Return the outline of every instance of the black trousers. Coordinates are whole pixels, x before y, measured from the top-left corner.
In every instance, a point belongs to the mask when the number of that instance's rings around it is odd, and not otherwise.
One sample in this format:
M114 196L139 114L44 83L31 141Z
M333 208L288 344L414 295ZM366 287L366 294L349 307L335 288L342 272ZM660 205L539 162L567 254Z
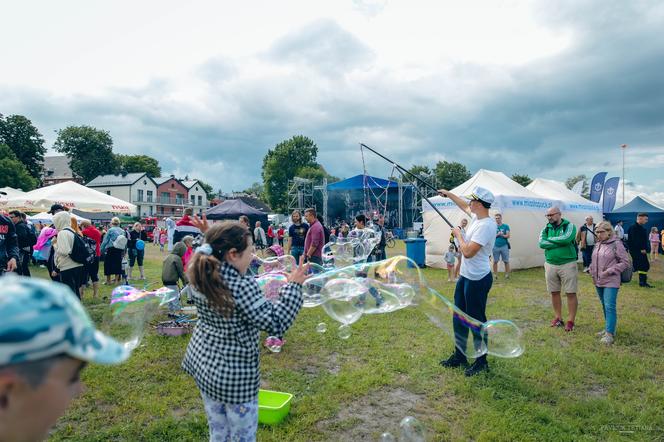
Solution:
M633 267L633 271L638 272L649 272L650 266L647 254L643 254L639 252L629 251L632 258Z
M29 251L19 250L19 261L17 264L17 274L30 277L31 275L29 268L29 264L31 259L31 255Z
M71 269L65 270L60 270L60 281L69 287L80 300L80 294L79 289L82 284L83 270L83 266L79 266Z
M493 276L490 271L486 276L479 280L475 281L460 276L455 287L454 299L455 306L468 315L475 319L484 323L487 321L486 312L486 307L488 295L493 283ZM466 352L469 328L472 331L475 350L479 350L482 346L481 330L472 327L461 319L456 315L453 316L453 326L455 334L455 342L457 354Z

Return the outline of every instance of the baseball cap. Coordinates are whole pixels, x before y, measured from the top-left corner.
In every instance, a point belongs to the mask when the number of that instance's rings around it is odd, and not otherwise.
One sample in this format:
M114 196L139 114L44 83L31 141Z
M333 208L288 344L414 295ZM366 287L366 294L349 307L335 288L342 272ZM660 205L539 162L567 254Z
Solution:
M2 278L3 292L0 296L0 366L39 360L62 354L68 355L79 360L104 364L117 364L129 358L130 351L117 341L97 330L80 302L66 285L38 279L8 275Z
M53 213L57 210L66 210L66 209L63 205L59 204L55 203L57 204L53 204L48 212L50 214L55 214Z
M479 186L476 186L470 194L466 196L467 199L472 200L476 200L484 202L488 204L493 204L495 200L494 194L487 189Z

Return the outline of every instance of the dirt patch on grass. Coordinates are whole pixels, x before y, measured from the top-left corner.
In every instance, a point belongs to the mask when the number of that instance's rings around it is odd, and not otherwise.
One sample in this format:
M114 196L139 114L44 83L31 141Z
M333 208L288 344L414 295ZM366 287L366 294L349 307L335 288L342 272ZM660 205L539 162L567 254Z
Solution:
M656 307L652 307L651 309L650 307L650 312L658 314L664 316L664 309Z
M379 390L371 393L342 407L339 412L334 418L322 421L317 424L318 429L325 434L334 434L334 440L374 441L384 432L388 431L395 435L398 434L399 422L405 417L410 415L420 419L427 414L427 405L425 396L401 388L386 390Z

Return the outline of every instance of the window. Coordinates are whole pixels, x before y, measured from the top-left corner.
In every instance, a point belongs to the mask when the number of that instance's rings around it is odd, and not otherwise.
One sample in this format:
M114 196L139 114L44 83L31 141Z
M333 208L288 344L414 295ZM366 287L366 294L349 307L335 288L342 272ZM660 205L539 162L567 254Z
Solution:
M147 181L145 179L143 182L144 185L147 185Z
M195 201L196 197L193 195L191 195L191 204L194 205L195 205Z
M177 195L176 193L176 204L184 204L185 199L185 195L183 194L178 193Z
M168 204L169 202L169 193L167 192L162 192L161 195L161 202L165 204Z
M152 202L153 196L153 192L150 190L148 190L147 193L147 202Z
M141 202L143 201L143 197L144 191L141 189L140 188L137 192L137 201Z
M199 195L198 198L198 206L202 206L203 205L202 196Z
M111 191L109 190L107 191L106 192L107 195L111 195Z

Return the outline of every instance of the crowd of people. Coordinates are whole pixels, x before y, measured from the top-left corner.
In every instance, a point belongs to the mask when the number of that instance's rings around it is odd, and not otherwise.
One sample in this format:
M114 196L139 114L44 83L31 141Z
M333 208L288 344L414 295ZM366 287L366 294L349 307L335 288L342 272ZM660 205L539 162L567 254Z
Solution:
M328 229L314 208L292 212L290 227L269 225L266 232L258 220L252 227L248 217L211 225L187 209L180 221L166 220L164 228L154 228L152 241L168 252L162 264L162 284L187 295L187 301L196 307L199 317L181 366L194 379L202 395L212 441L242 437L254 441L257 432L258 390L260 384L258 335L265 330L273 340L265 345L282 346L284 335L302 307L302 285L307 277L309 263L322 264L324 245L332 239L349 237L373 224L372 228L382 232L381 240L371 252L367 260L386 259L384 219L377 215L370 220L363 214L356 215L353 228L343 221ZM28 278L10 279L3 300L3 319L0 323L0 424L8 436L22 430L43 436L58 415L40 412L40 401L53 400L53 387L67 392L57 397L61 412L80 388L79 375L86 362L120 363L129 355L121 344L95 330L80 303L60 286ZM640 287L648 288L649 258L657 261L662 238L656 228L646 232L647 214L640 214L626 233L619 222L615 227L605 220L596 224L590 216L579 228L564 218L558 206L546 210L546 223L540 234L539 245L545 256L544 278L555 315L550 326L574 331L578 303L578 256L581 251L584 271L592 278L604 313L605 327L599 334L600 342L611 345L616 338L617 320L616 301L620 287L630 269L637 273ZM119 219L113 218L107 228L94 226L88 221L79 222L63 207L55 203L49 212L54 216L50 225L31 225L19 210L0 216L0 270L29 277L31 260L47 267L50 278L67 286L80 299L86 286L92 285L94 298L98 296L100 261L104 264L105 285L124 283L136 276L145 280L144 264L147 235L140 222L122 229ZM510 274L510 240L513 234L500 213L490 216L489 212L496 198L488 189L477 187L465 198L443 189L439 194L450 199L468 216L452 232L452 239L445 257L449 281L455 281L454 303L460 310L485 323L488 297L502 261L507 280ZM265 257L291 254L298 264L287 277L288 283L274 293L263 293L250 271L258 249ZM476 351L487 339L454 315L455 351L440 364L449 368L463 367L468 377L489 370L486 354L479 355L470 365L463 350L471 338ZM17 416L27 411L33 414L38 414L31 428L17 428ZM47 347L38 335L44 330L51 330ZM179 298L168 305L172 313L181 309ZM563 321L562 293L567 300L567 315ZM14 333L17 321L24 332ZM20 318L30 312L28 323Z

